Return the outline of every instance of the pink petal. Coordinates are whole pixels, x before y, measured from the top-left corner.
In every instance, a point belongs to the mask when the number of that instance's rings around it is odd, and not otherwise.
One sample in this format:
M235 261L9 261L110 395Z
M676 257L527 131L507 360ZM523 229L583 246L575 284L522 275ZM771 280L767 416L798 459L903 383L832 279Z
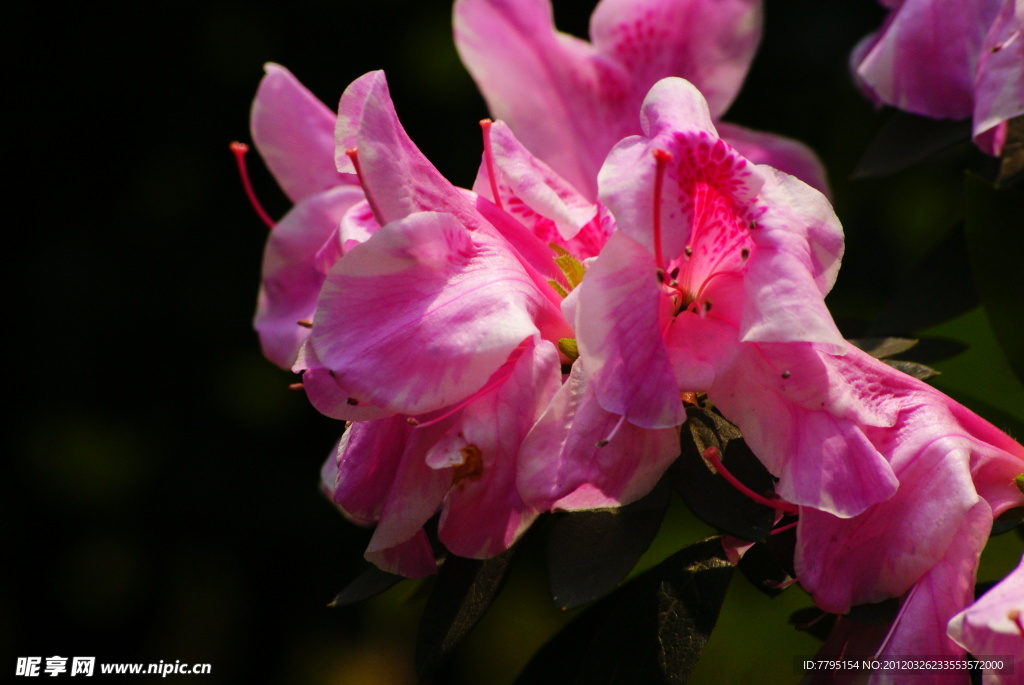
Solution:
M681 76L692 82L706 97L714 117L721 116L737 95L751 63L761 34L762 18L761 1L755 0L601 0L591 19L591 34L594 45L599 53L622 64L630 74L634 89L633 95L637 103L655 82L668 76Z
M409 138L397 117L383 72L369 72L352 83L342 97L335 135L337 146L336 158L339 170L353 168L345 152L353 147L358 150L361 183L378 222L382 225L420 211L434 211L452 213L470 227L480 223L479 215L473 211L471 201L445 179Z
M975 656L1004 655L1013 657L1017 669L1024 663L1024 635L1020 624L1024 617L1024 559L1021 564L995 586L991 588L979 599L951 619L948 626L948 636ZM1013 683L1013 676L1007 668L1000 671L986 671L984 683Z
M679 453L679 434L675 428L646 429L635 426L601 408L580 362L576 361L567 379L523 442L519 457L519 491L527 502L542 510L555 508L572 510L623 506L649 493Z
M517 456L523 439L559 387L561 377L559 355L553 344L543 341L527 350L519 357L511 374L501 386L478 398L463 410L461 418L444 439L438 442L427 456L427 462L451 475L452 483L439 523L439 538L451 552L464 557L483 558L498 555L512 545L538 515L538 511L523 501L516 487Z
M754 247L746 264L747 299L740 324L741 340L756 342L781 342L800 341L827 344L833 353L843 353L847 346L824 303L823 297L830 289L837 275L843 250L843 235L841 226L826 198L797 179L763 167L766 180L757 200L762 209L756 221L758 229L748 232Z
M999 129L1009 120L1024 114L1024 6L1018 0L1003 0L998 13L986 36L981 49L974 89L973 134L977 143L982 136L988 144L981 147L990 154L999 155L1002 149L1002 141L998 140Z
M724 122L717 122L718 132L725 141L746 159L756 164L769 166L796 177L828 197L830 193L826 170L815 152L808 146L796 140L770 133L756 131Z
M347 210L362 199L362 191L356 186L340 186L311 196L297 204L271 231L264 253L262 279L254 323L265 355L273 362L284 368L290 368L295 361L299 347L308 336L309 330L297 324L298 320L312 320L317 297L326 272L318 258L318 253L336 230Z
M501 241L480 231L471 232L450 215L424 211L386 225L334 265L322 289L311 339L318 358L359 401L407 414L419 414L449 405L476 392L522 341L540 332L534 322L540 312L553 307Z
M333 163L335 115L294 78L286 68L269 62L265 67L266 74L259 87L251 112L251 127L253 140L261 156L286 194L296 202L340 184L356 184L356 178L337 172Z
M876 100L905 111L937 118L964 118L970 116L974 108L974 79L983 40L999 9L995 3L975 0L906 0L890 14L881 30L856 49L853 58L854 74L861 84Z
M492 154L493 163L500 178L499 184L508 188L508 197L503 198L502 206L515 215L516 205L523 205L530 210L554 222L561 237L566 240L573 238L585 225L593 220L597 213L597 207L549 167L531 154L515 137L504 122L498 121L491 125L488 133ZM483 164L475 189L489 197L491 193L489 178L486 174L486 164Z
M590 269L580 287L576 327L581 355L601 406L610 413L624 416L636 425L651 428L668 428L683 423L685 415L660 329L669 313L654 275L656 270L652 255L621 231L613 235L601 255Z

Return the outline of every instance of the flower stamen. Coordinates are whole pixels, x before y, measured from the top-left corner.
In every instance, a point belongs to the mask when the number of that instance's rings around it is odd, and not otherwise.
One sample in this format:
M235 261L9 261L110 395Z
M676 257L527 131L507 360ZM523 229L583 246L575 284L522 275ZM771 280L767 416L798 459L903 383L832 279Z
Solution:
M779 499L770 499L756 493L741 482L725 468L722 463L719 449L714 446L709 446L703 452L704 459L711 463L715 470L723 476L733 487L753 501L776 510L796 514L799 510L797 506Z
M229 148L235 158L240 178L247 196L251 205L259 217L270 229L274 229L275 223L264 209L258 200L252 187L245 160L245 156L249 150L249 145L236 141L229 144Z
M653 223L655 259L659 272L662 276L658 279L663 280L663 274L667 271L662 248L661 223L661 210L663 181L666 167L672 156L669 152L661 149L654 149L653 154L656 164L653 198Z
M498 187L497 178L495 174L493 156L490 138L490 130L493 123L491 119L484 118L480 123L483 135L484 158L491 190L494 202L499 209L503 209Z

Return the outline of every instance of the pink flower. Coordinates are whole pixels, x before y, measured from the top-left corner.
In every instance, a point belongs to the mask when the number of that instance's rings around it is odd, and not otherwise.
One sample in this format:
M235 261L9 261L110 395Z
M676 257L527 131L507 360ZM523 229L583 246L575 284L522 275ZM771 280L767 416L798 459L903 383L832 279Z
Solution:
M295 361L299 348L308 335L308 330L297 322L311 320L317 296L329 263L317 259L317 255L350 210L364 199L355 174L339 173L334 166L334 135L335 115L298 82L290 72L277 64L266 64L266 75L261 83L252 107L251 124L253 140L264 161L288 197L296 203L292 210L273 227L264 254L262 279L254 323L266 357L281 367L290 368Z
M986 670L982 680L985 685L1009 685L1020 680L1020 669L1024 663L1024 558L1021 564L998 584L991 588L979 599L970 606L953 617L948 626L948 635L958 644L980 658L1000 656L1012 657L1013 663L1006 668Z
M592 14L590 30L592 43L555 31L549 0L457 0L454 11L455 40L459 53L483 94L495 118L505 121L525 145L591 200L597 195L597 173L610 149L624 137L640 133L635 114L650 88L663 77L687 77L707 97L712 117L717 121L737 95L760 39L762 18L760 0L602 0ZM825 192L827 186L824 170L811 150L792 140L722 123L722 137L749 159L767 163L796 175Z
M780 480L777 492L787 501L849 517L895 493L897 481L886 459L863 436L864 427L892 425L892 409L867 401L854 370L841 363L847 348L822 301L837 273L843 243L840 225L824 197L795 178L749 162L718 137L705 102L694 86L680 79L664 79L652 89L641 111L644 135L627 138L614 148L600 174L601 198L615 216L618 227L580 287L575 317L581 357L600 407L644 428L668 428L684 422L681 392L704 392L742 430L753 451Z
M884 3L891 11L881 29L861 42L851 56L855 78L868 95L877 103L933 118L973 118L973 138L982 150L992 155L1000 155L1006 136L1006 121L1024 114L1024 8L1018 0L889 0Z
M991 530L993 518L1024 503L1024 496L1014 482L1024 470L1024 448L994 427L934 389L851 348L844 361L857 368L865 386L896 413L893 425L866 428L863 435L887 458L900 482L896 494L849 519L804 507L800 509L795 564L800 583L824 610L845 615L852 606L901 597L900 613L888 627L868 626L841 617L822 652L823 657L839 654L880 658L913 655L960 658L964 649L946 635L946 623L972 601L978 559ZM934 682L962 682L962 675L949 672ZM885 674L876 674L870 682L890 682ZM822 677L813 682L838 682Z
M451 553L478 558L496 555L513 543L542 509L517 489L520 446L560 389L565 358L554 343L574 336L560 310L563 296L574 288L584 268L567 252L596 253L612 229L607 215L529 153L499 121L484 130L488 152L477 183L496 203L449 185L407 137L394 112L383 75L377 71L354 81L342 98L336 132L339 168L357 170L377 226L362 240L346 246L327 272L316 305L312 330L295 367L314 406L330 416L353 421L322 473L326 490L350 518L378 524L366 557L388 571L416 577L436 569L423 526L439 510L438 537ZM661 470L678 452L677 434L671 428L659 442ZM640 497L653 483L622 491L617 480L602 497ZM610 458L633 447L627 430L604 451ZM619 460L626 482L634 471L646 473L642 465Z

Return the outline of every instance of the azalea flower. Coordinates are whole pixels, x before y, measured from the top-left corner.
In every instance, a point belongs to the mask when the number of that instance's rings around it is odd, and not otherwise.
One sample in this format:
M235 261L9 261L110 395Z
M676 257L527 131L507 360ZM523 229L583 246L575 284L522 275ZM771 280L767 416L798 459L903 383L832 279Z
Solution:
M992 155L999 155L1005 142L1008 119L1024 115L1024 8L1018 0L888 0L882 3L891 10L881 29L863 40L852 53L851 61L856 81L873 101L913 113L935 118L973 118L973 138L981 149Z
M843 243L841 227L826 199L803 182L768 167L752 164L719 138L704 99L693 85L674 77L657 83L644 103L641 116L644 135L627 138L614 148L600 174L601 198L616 218L618 229L588 271L579 293L575 317L581 358L601 407L643 428L678 427L685 419L680 394L703 391L744 433L747 442L772 473L779 476L778 494L788 501L849 517L894 494L898 482L885 458L864 437L862 427L892 425L891 410L863 400L858 391L856 372L840 363L848 348L822 301L837 274Z
M738 93L760 40L762 21L761 0L601 0L591 17L590 42L556 31L549 0L457 0L454 9L455 42L461 57L486 100L494 118L504 120L526 146L588 198L597 197L597 174L610 150L622 138L640 133L635 115L651 87L663 77L678 76L689 80L706 96L712 117L717 123ZM747 158L796 175L826 193L825 172L814 153L797 141L728 124L719 124L722 137Z
M1013 660L1002 669L987 669L983 676L983 684L988 685L1009 685L1015 681L1014 668L1019 669L1024 662L1024 558L1021 564L1000 582L991 588L979 599L957 615L949 622L948 635L961 646L980 658L995 657L1007 657Z

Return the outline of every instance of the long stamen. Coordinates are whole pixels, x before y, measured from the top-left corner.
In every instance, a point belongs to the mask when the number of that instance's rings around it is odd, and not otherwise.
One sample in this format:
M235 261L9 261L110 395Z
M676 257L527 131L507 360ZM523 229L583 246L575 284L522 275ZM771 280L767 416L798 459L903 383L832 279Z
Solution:
M655 261L660 273L664 274L666 266L662 249L661 224L661 202L664 174L667 163L672 160L672 155L665 150L657 149L652 152L656 163L653 199L653 221L654 239Z
M239 175L246 193L251 205L259 217L270 229L274 229L275 223L270 217L259 202L252 187L250 179L245 162L245 156L249 150L249 146L241 142L236 141L229 144L229 148L235 157Z
M913 596L921 584L916 582L905 598L904 601L892 623L889 630L871 659L878 659L891 639L903 615L909 606Z
M596 445L598 447L604 447L612 440L625 421L625 417L623 414L617 422L611 431L606 437L599 440Z
M353 147L348 149L345 153L351 160L371 210L378 222L382 225L386 223L367 186L361 167L358 156L358 148Z
M782 500L772 500L756 493L746 486L725 468L721 461L718 447L710 446L703 451L703 457L712 464L716 471L722 475L731 485L743 494L754 501L777 510L797 514L799 510L797 506Z
M790 523L773 529L768 535L776 535L791 529L798 525L798 521L794 521Z
M503 207L498 189L497 178L495 174L493 156L490 138L490 130L493 123L491 119L484 119L479 122L482 129L483 137L484 157L492 194L495 203L499 209L503 209Z

